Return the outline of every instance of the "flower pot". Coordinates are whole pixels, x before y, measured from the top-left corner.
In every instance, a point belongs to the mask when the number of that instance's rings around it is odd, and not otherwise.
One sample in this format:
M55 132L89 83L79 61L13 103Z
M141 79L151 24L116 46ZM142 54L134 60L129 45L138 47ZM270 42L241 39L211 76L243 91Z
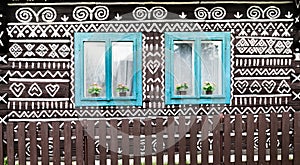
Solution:
M177 95L186 95L187 93L187 91L177 91Z
M98 94L91 94L92 97L98 97L100 95Z
M126 92L119 92L119 96L121 97L126 96Z
M206 91L205 94L208 95L212 95L213 93L213 91Z

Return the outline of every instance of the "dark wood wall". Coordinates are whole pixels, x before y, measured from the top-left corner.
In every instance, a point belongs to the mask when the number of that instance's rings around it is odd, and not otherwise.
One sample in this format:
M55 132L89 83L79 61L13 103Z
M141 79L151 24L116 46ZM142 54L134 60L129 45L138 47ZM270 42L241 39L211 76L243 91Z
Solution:
M24 1L15 1L1 5L0 12L5 13L5 17L0 17L1 23L0 28L1 40L4 44L0 48L0 54L5 60L0 61L0 79L1 89L0 94L4 99L0 100L0 113L3 119L52 118L70 117L68 118L87 117L132 117L204 114L224 113L229 114L264 113L289 111L293 112L299 109L300 92L299 87L299 68L300 62L295 60L294 50L298 47L299 34L297 30L299 24L294 25L294 18L300 14L296 12L296 5L292 3L274 4L265 3L260 5L244 4L161 5L157 4L140 5L136 4L126 5L104 5L88 3L78 4L68 4L50 3L45 5L30 3L23 4ZM143 32L143 106L139 107L124 106L110 107L74 107L74 45L73 36L74 32ZM165 105L164 100L165 81L164 50L164 33L168 31L231 31L231 103L227 105ZM81 8L85 10L90 16L80 18L74 11ZM104 8L107 13L103 12L105 19L96 16L96 8ZM135 11L145 12L146 17L139 17ZM156 8L163 11L162 15L155 15ZM202 18L201 11L208 15Z

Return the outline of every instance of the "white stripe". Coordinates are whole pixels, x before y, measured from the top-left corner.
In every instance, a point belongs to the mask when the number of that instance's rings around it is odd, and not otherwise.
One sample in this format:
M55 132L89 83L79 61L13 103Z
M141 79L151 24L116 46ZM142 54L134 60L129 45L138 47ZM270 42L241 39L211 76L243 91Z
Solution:
M27 40L19 39L10 39L9 42L18 43L69 43L72 41L68 40L49 40L51 39L47 40L45 39L41 40L37 39L36 40L32 40L28 39L30 40L25 39Z
M242 58L291 58L294 56L292 55L235 55L235 57Z
M17 61L22 62L70 62L70 59L60 59L44 58L9 58L8 61L19 62Z
M289 77L236 77L233 79L238 80L265 80L263 79L274 80L272 79L277 80L281 80L285 79L289 80L291 78Z
M171 20L165 19L163 20L143 20L115 21L96 21L76 22L52 22L46 23L48 22L43 22L35 23L37 22L23 23L8 23L9 27L11 25L68 25L73 24L71 25L82 24L96 24L94 23L103 24L112 24L119 23L117 24L142 23L192 23L190 22L198 23L202 23L200 22L207 23L217 23L222 22L226 23L245 22L288 22L293 23L294 19L234 19L214 20L200 20L196 19L190 20L182 19L184 20L178 19L173 19ZM147 27L146 24L145 27Z
M20 102L29 101L69 101L69 98L8 98L9 101L22 101Z
M9 81L20 82L70 82L70 80L68 79L36 79L20 78L9 78Z
M52 6L79 5L138 5L146 5L150 4L155 5L176 5L195 4L290 4L294 2L288 1L242 1L214 1L210 0L212 1L196 1L186 2L188 1L182 2L150 2L152 1L146 2L82 2L62 3L8 3L8 6Z
M293 95L289 94L276 94L262 95L254 94L251 94L247 95L235 95L232 97L237 97L241 98L246 97L290 97Z
M269 39L284 40L295 40L293 38L289 38L277 37L267 37L259 36L259 40L260 39ZM257 39L258 37L256 36L236 36L237 39L244 38L253 38Z

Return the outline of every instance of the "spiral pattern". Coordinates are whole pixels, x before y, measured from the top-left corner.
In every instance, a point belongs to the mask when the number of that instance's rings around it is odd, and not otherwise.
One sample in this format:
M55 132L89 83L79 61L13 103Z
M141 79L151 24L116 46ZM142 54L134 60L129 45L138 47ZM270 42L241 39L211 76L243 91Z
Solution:
M226 15L226 10L224 8L220 7L213 7L215 8L211 9L211 17L215 19L223 19Z
M199 7L194 10L194 14L197 19L199 19L203 20L207 18L209 13L208 9L207 9L203 7Z
M105 6L98 6L93 9L94 13L95 19L100 20L104 20L108 18L109 14L109 9Z
M55 9L47 7L46 7L44 8L43 8L39 11L37 15L39 16L41 14L42 21L47 22L52 22L56 19L57 15L56 11L55 10Z
M167 17L167 14L168 12L165 8L161 7L154 7L151 9L152 13L152 14L154 18L160 20L158 19L163 19Z
M30 22L33 18L34 15L35 17L35 11L33 9L29 8L21 8L17 10L15 14L16 19L20 22L25 23L26 23Z
M83 21L87 20L90 14L90 8L89 8L85 6L80 6L76 7L73 11L73 18L78 21Z
M281 13L279 8L274 6L271 6L265 9L265 16L270 19L275 19L279 17L280 16L280 12Z
M261 17L263 14L264 13L262 9L258 6L254 6L250 7L247 11L247 17L251 19L257 19L261 18Z
M139 20L144 20L148 17L149 17L148 13L149 15L149 10L147 8L143 7L138 7L133 11L133 15L134 19Z

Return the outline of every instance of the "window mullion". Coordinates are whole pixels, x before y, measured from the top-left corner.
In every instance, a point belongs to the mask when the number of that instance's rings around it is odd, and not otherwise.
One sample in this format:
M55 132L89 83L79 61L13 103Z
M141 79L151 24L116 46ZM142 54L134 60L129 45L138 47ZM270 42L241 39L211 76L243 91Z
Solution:
M112 48L111 50L112 45L111 40L106 40L106 50L105 55L106 71L106 76L105 74L106 80L106 97L108 101L112 100L112 56L111 58L112 54Z
M201 81L201 40L200 38L196 38L194 42L195 42L194 51L194 80L195 84L194 87L195 93L195 95L198 99L200 96L202 91L201 86L202 86Z

